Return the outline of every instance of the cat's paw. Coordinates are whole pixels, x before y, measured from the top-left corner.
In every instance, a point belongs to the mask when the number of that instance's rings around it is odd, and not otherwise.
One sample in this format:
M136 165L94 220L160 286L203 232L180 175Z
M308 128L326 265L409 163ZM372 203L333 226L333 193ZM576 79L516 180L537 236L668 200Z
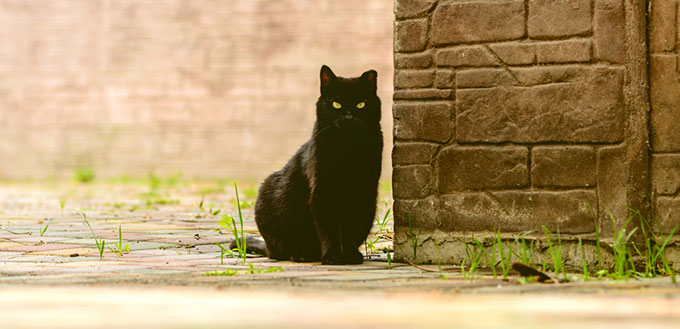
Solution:
M303 255L295 254L297 255L293 255L289 258L294 262L311 262L318 261L319 259L318 254L317 256L309 255Z
M338 252L327 252L327 253L323 255L321 261L323 265L341 265L346 264L346 262L343 256L343 255Z
M344 258L345 264L362 264L364 259L362 254L359 251L355 250L354 251L350 251L345 254L343 258Z

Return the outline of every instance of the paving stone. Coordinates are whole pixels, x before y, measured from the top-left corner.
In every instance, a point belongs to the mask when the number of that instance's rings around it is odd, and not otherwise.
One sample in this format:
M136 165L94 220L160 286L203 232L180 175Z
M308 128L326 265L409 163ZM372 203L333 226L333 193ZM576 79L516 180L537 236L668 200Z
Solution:
M27 253L27 255L47 255L56 256L69 257L76 254L86 256L93 256L98 255L98 250L94 248L84 248L75 246L77 247L62 249L52 249L40 251L32 251Z
M8 248L6 249L9 251L35 252L46 251L51 251L69 249L81 247L77 245L61 244L36 244L34 245L21 245Z
M0 251L0 259L8 259L18 255L22 255L24 253L20 252L10 252Z
M12 249L12 248L24 246L25 244L13 242L0 242L0 251L11 251Z
M63 243L67 243L68 238L58 237L53 237L45 236L41 237L37 236L38 237L20 238L16 239L12 239L12 241L14 241L22 243L42 243L40 242L48 243L59 242Z

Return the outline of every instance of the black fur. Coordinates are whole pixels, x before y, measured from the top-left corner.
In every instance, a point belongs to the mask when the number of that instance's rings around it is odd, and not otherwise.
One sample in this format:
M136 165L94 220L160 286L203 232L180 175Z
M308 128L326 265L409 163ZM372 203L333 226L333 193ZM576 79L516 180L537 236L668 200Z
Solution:
M279 260L291 260L300 262L321 260L323 264L360 264L364 260L358 249L370 232L376 211L377 187L380 174L383 143L380 125L380 100L376 93L377 73L371 70L356 78L338 78L325 64L321 69L321 94L316 105L317 116L311 139L301 147L281 170L273 173L265 180L260 188L255 210L257 226L266 243L268 257ZM342 108L334 109L333 102L341 104ZM356 106L362 102L366 104L361 110Z

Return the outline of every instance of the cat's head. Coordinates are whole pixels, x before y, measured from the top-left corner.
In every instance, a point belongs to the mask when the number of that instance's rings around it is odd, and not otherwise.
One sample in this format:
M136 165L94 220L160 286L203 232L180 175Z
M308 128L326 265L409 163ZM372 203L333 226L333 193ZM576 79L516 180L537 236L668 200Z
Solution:
M374 127L380 123L380 100L377 95L377 72L373 70L366 71L360 77L352 78L337 77L328 66L323 65L320 72L320 88L321 94L317 102L317 121L320 126L325 127L332 125L349 128L356 127Z

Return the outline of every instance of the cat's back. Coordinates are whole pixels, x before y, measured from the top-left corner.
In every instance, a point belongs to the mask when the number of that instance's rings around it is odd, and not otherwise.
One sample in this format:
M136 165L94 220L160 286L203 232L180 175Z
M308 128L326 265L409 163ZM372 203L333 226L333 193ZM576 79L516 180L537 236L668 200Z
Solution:
M269 175L263 182L260 188L256 205L256 217L259 208L261 210L268 207L284 206L288 207L290 206L282 203L305 196L309 194L309 181L308 174L310 146L311 142L308 141L300 147L284 166L283 168Z

